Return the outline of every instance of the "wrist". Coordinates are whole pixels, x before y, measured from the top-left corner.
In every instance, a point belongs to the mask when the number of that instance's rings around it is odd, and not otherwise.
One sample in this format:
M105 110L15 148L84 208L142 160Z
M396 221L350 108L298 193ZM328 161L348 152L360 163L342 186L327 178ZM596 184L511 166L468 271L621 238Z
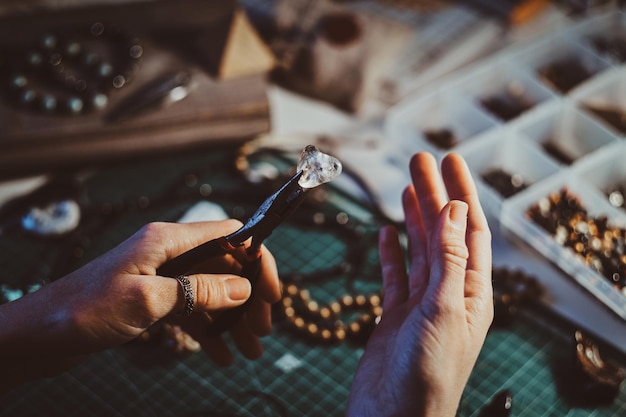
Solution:
M0 305L0 342L3 347L3 351L12 356L28 356L34 353L41 353L41 347L45 346L47 351L53 350L58 344L56 335L61 334L63 328L67 327L64 310L61 306L62 297L55 295L55 282L12 302Z

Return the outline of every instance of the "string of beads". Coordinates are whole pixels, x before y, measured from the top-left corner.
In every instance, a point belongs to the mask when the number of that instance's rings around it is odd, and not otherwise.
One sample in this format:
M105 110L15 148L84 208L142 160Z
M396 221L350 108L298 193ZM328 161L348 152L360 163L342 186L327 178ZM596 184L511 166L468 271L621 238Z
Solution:
M8 66L1 69L8 74L5 88L7 95L16 106L22 109L43 114L57 115L61 114L76 115L104 109L108 105L110 92L122 88L130 81L139 61L143 54L143 48L139 40L116 28L105 28L104 24L98 22L91 25L87 34L79 32L66 34L44 34L37 44L24 46L21 50L11 52Z
M280 302L281 314L287 327L296 333L319 343L333 343L347 341L358 343L364 343L374 329L382 314L382 293L378 292L367 295L361 294L352 295L346 294L332 301L325 305L321 305L310 297L310 292L306 289L300 289L294 284L288 284L284 287L283 296Z

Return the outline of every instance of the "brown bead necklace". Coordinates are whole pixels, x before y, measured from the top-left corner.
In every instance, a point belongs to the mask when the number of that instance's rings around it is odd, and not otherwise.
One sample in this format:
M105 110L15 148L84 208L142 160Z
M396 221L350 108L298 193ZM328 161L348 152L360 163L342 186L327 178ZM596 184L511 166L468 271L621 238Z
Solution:
M347 341L359 344L365 343L379 321L382 314L382 292L376 292L368 295L360 294L354 295L346 294L322 306L310 296L310 292L306 289L301 289L294 284L288 284L283 287L283 297L279 303L281 315L283 322L290 331L311 341L319 343L335 343Z

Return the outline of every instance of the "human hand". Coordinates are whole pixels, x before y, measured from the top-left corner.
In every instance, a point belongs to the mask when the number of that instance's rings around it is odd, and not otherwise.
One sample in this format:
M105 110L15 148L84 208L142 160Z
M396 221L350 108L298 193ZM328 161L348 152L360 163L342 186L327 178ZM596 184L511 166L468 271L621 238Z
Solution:
M459 155L449 154L442 162L442 184L435 159L428 153L418 153L412 159L410 165L412 185L407 187L402 195L408 239L409 272L396 229L390 226L382 229L379 241L384 293L382 318L369 340L356 372L351 389L347 416L454 416L463 391L480 351L493 317L491 274L491 235L467 166Z
M194 313L189 317L175 314L183 311L185 302L181 287L176 279L156 275L156 270L166 261L211 239L230 234L240 227L241 223L235 220L215 222L182 224L164 223L149 223L120 245L65 277L41 288L37 291L0 308L0 317L6 319L0 327L0 341L5 351L23 359L39 375L54 374L64 370L90 353L119 345L132 340L156 322L164 318L175 321L197 340L208 354L219 364L226 365L232 363L233 357L226 344L220 337L209 338L205 333L208 323L204 312L213 312L243 304L251 296L251 287L248 280L237 275L241 269L240 261L245 257L244 249L240 248L233 254L209 261L202 267L207 273L188 276L196 297ZM236 323L231 332L236 345L247 358L257 358L263 351L258 337L271 333L270 305L281 298L275 261L270 252L263 246L260 276L246 314Z

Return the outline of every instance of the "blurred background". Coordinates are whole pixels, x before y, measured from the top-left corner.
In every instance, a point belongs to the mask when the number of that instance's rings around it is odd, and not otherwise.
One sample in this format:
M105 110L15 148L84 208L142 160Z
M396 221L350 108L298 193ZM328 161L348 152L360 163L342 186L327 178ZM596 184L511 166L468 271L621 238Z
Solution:
M625 186L626 20L620 1L546 0L471 1L433 0L242 0L42 1L5 1L0 4L0 248L0 302L10 302L61 277L121 242L149 221L192 221L232 217L244 220L292 174L300 151L310 143L342 160L344 172L337 181L319 188L268 241L290 298L276 305L274 334L265 339L267 352L259 362L239 361L228 370L213 366L181 329L160 323L131 344L97 355L67 374L17 388L0 401L0 415L212 416L343 415L353 372L380 310L381 285L376 244L378 227L392 222L402 228L401 191L409 183L408 162L414 152L431 151L439 160L451 151L463 154L473 172L493 233L496 318L461 402L459 416L618 416L626 413L626 397L622 385L626 363L626 242ZM333 305L342 311L330 324L312 313ZM501 407L506 395L514 398L511 411Z

